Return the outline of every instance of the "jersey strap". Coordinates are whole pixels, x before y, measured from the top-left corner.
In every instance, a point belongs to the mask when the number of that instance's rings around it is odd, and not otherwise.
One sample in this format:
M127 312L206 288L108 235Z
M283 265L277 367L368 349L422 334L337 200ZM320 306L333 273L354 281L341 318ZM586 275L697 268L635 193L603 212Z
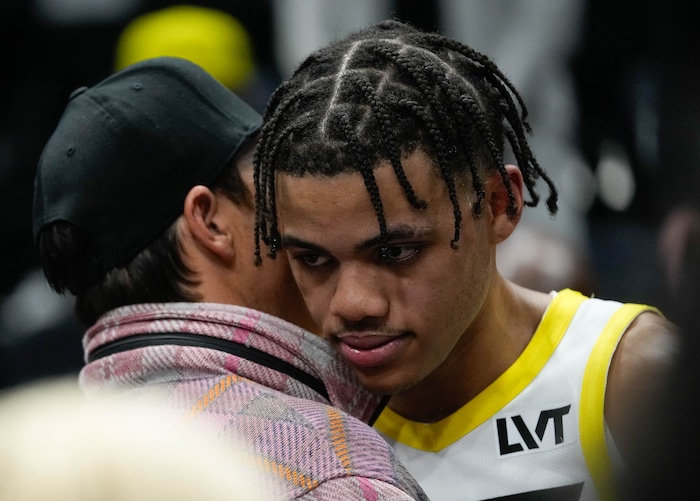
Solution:
M479 394L451 415L435 423L422 423L409 420L392 411L389 407L385 408L374 425L377 430L396 441L417 449L429 452L438 452L461 439L491 418L516 397L532 382L549 360L568 328L581 303L587 299L583 294L566 289L557 293L551 302L532 338L523 352L507 370Z
M601 500L615 500L613 489L613 469L605 434L604 403L608 372L613 355L622 336L632 321L645 311L650 311L659 314L658 310L650 306L637 304L623 304L610 318L595 345L587 363L583 377L579 414L581 446L586 463Z

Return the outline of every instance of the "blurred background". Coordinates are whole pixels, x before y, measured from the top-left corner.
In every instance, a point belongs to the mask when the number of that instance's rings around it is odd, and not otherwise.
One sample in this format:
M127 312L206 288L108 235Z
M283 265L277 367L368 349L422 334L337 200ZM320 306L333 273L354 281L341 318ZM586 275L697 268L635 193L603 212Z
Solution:
M530 109L535 154L560 188L560 214L551 219L543 206L526 210L522 226L498 253L502 272L514 280L545 291L569 286L599 297L658 305L674 320L688 246L697 245L700 129L700 84L698 36L681 1L565 0L420 0L284 0L172 2L148 0L2 0L0 7L0 45L4 57L0 77L0 389L47 376L77 373L82 365L81 328L72 317L72 299L54 295L43 280L32 245L31 224L33 178L38 158L74 88L95 84L120 67L143 58L160 55L177 55L195 60L262 112L270 93L307 53L354 28L392 16L429 30L439 30L491 56L522 93Z

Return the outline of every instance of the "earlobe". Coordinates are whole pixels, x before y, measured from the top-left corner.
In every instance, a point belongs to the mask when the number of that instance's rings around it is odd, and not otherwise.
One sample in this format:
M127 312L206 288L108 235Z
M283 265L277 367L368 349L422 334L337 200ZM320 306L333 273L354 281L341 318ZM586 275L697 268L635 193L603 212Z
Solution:
M499 243L507 238L513 232L519 221L523 210L523 181L522 174L518 167L513 165L506 165L505 168L510 186L507 186L500 172L495 172L490 175L487 181L489 186L488 197L489 206L493 217L492 236L494 243Z
M230 236L226 229L227 225L221 221L221 212L217 196L207 187L199 185L192 188L188 193L185 199L183 216L193 240L200 246L208 250L223 259L232 259L234 252Z

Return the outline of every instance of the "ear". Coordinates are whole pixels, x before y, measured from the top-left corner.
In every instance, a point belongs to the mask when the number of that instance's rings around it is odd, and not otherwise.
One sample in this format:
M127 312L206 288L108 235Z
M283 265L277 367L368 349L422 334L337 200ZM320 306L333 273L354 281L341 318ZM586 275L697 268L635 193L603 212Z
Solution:
M234 256L234 249L229 227L222 209L219 197L208 188L201 185L192 188L186 196L184 204L184 219L193 240L200 246L225 260L231 260Z
M509 237L519 222L523 208L523 180L522 173L516 165L505 165L510 187L506 186L500 172L492 172L486 181L488 206L493 217L492 228L492 243L499 243ZM513 214L511 207L516 208Z

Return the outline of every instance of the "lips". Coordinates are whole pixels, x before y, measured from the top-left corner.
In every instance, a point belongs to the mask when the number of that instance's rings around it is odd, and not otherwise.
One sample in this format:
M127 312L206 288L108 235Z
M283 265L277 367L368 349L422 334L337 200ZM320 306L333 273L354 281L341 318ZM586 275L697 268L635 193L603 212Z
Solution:
M341 354L345 357L348 362L357 367L376 367L386 363L397 356L408 341L408 335L389 335L372 332L350 333L339 336L339 346Z

